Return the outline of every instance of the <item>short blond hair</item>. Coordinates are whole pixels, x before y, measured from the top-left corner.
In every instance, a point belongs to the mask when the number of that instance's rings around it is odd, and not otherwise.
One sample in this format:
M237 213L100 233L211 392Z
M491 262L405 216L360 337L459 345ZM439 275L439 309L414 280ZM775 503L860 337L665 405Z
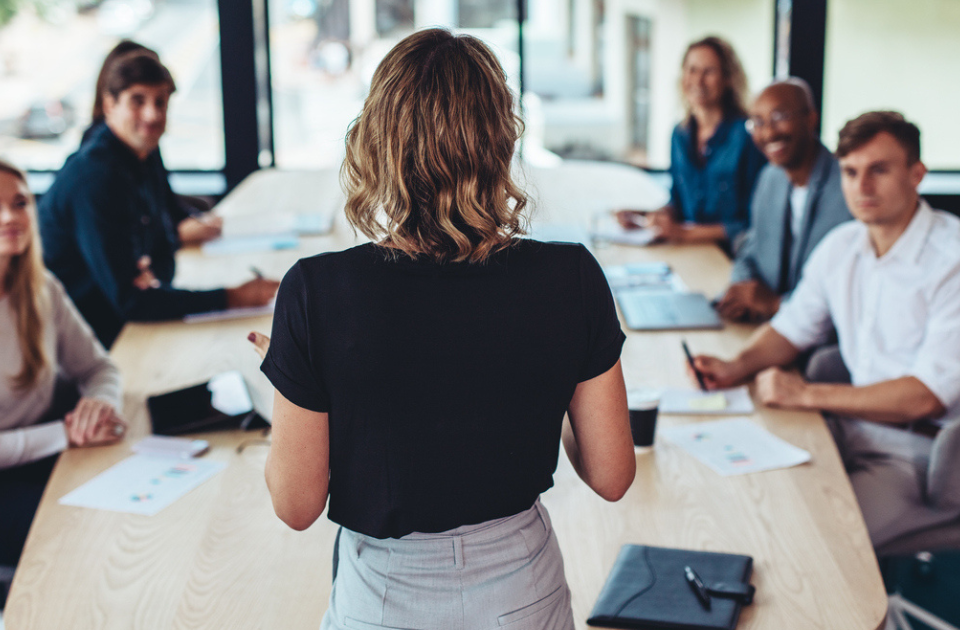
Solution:
M442 29L427 29L404 38L386 56L376 70L362 112L348 130L341 179L346 195L346 214L352 226L371 239L413 257L423 254L439 262L479 262L513 243L524 232L526 195L512 180L510 170L515 147L524 127L514 110L514 98L506 83L506 75L490 48L474 37L454 34Z

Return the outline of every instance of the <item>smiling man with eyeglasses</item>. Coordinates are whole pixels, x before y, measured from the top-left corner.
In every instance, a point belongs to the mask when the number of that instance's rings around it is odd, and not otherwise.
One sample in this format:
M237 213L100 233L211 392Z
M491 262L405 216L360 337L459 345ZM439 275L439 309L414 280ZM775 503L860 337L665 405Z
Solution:
M765 154L769 162L760 175L751 205L751 227L736 257L730 286L716 306L721 315L729 319L743 321L765 321L777 312L781 303L794 289L805 261L822 237L832 228L852 218L843 199L838 162L820 141L816 129L818 119L808 85L801 80L794 78L768 85L752 104L746 126L758 148Z

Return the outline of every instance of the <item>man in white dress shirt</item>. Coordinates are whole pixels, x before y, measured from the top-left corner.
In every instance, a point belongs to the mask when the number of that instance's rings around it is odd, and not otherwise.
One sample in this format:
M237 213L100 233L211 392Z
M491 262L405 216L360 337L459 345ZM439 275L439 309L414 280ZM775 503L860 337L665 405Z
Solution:
M960 235L960 219L929 207L916 190L926 171L920 159L920 131L895 112L869 112L847 123L841 131L837 151L845 200L856 221L841 224L825 236L806 263L800 283L772 321L760 329L746 349L730 362L703 355L694 360L710 388L728 387L756 376L756 392L762 402L773 407L824 411L838 445L874 544L879 546L906 533L942 524L960 517ZM825 342L833 325L837 331L841 355L851 374L852 384L811 383L783 367L791 365L800 352Z

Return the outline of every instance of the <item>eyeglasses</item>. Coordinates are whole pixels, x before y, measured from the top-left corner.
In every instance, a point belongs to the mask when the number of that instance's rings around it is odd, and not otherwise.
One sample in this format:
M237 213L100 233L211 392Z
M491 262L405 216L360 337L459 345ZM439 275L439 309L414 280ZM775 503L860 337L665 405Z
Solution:
M745 121L745 126L747 131L752 134L761 130L765 127L778 127L782 124L791 120L802 114L806 110L796 110L790 111L774 110L766 120L758 116L752 116Z

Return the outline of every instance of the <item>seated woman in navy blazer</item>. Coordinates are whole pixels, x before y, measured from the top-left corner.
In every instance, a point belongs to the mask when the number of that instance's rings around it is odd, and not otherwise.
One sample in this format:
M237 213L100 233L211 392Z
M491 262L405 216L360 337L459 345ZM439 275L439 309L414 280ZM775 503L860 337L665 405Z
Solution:
M277 514L295 530L309 527L329 505L328 518L340 524L333 590L322 628L486 628L515 623L517 628L574 628L558 542L538 496L552 486L561 440L579 476L604 499L618 500L633 482L635 463L619 355L624 341L609 288L597 262L582 245L545 243L521 238L526 197L510 178L510 165L522 127L502 69L493 53L477 39L431 28L405 38L382 60L361 114L348 132L344 174L349 222L373 241L348 250L301 259L284 277L278 296L271 343L261 368L276 388L267 482ZM265 346L266 338L252 334L252 340Z

